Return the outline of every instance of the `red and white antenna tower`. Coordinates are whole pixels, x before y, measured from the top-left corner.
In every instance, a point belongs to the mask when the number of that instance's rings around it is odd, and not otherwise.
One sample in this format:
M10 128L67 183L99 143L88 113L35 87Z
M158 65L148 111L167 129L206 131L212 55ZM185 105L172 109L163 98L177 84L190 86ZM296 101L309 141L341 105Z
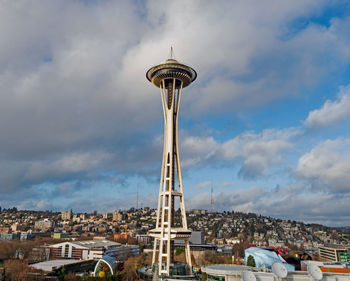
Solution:
M211 213L214 213L214 204L213 189L213 184L211 184L211 202L210 200L211 208Z
M138 209L139 194L139 186L137 183L137 191L136 204L136 209Z

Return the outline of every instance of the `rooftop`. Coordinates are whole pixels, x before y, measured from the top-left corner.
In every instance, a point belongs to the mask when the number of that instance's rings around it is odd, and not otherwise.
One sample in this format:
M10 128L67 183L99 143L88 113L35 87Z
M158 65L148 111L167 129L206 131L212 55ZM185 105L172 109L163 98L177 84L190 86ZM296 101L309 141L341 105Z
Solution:
M52 260L31 264L30 267L34 267L33 268L45 271L51 271L56 268L59 268L66 265L76 263L82 262L80 261L79 261L71 259L61 259L63 260L57 259L59 260Z
M87 240L85 241L64 242L60 243L51 245L48 247L52 247L54 248L64 244L71 244L85 248L92 249L99 248L103 248L118 247L122 245L119 243L107 240Z
M85 247L90 248L103 248L113 246L120 246L121 244L119 243L107 240L89 240L85 241L77 241L72 243Z
M338 249L345 250L350 248L350 245L346 245L332 244L326 244L322 247L333 249Z

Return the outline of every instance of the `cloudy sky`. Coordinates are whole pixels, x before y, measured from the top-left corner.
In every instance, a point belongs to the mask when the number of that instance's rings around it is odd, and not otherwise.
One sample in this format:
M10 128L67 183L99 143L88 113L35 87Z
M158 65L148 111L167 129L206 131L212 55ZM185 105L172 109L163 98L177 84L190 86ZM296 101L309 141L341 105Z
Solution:
M173 45L176 59L197 69L198 79L183 92L180 116L180 152L187 208L210 208L210 187L214 187L215 210L234 210L332 225L350 225L350 4L347 0L261 1L76 1L66 0L48 1L0 1L0 207L16 206L21 209L91 211L95 209L102 212L136 206L137 188L139 192L139 206L154 206L158 196L162 149L163 127L160 91L145 79L147 68L165 61Z

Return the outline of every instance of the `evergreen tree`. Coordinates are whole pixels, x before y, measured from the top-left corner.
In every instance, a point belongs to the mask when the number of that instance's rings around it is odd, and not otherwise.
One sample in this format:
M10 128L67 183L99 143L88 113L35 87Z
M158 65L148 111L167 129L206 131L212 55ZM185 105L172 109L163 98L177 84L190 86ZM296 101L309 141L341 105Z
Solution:
M253 256L249 255L247 261L247 266L253 267L257 267L256 266L255 260Z

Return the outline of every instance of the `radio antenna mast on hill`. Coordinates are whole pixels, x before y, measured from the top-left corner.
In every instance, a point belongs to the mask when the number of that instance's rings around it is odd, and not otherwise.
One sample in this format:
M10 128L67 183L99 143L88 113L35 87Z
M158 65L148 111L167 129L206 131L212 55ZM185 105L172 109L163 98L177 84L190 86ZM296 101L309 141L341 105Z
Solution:
M211 202L210 200L211 208L211 213L214 213L214 204L213 189L213 183L211 183Z
M139 191L139 184L137 184L137 192L136 205L136 209L138 209L138 205Z

